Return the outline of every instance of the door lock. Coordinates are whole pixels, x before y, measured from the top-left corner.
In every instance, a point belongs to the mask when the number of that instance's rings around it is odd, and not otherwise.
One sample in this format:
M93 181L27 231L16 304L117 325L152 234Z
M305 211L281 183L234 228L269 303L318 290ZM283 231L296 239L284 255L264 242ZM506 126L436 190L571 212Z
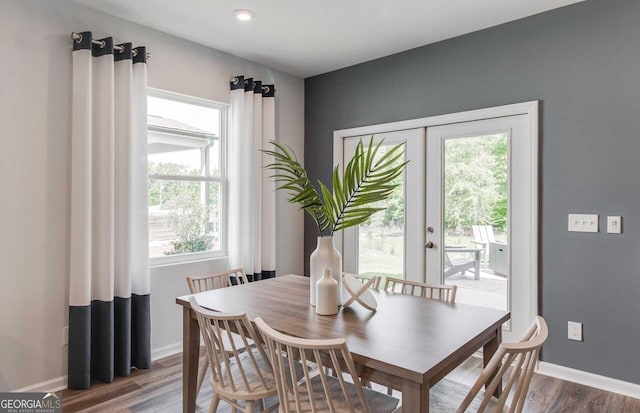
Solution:
M430 226L426 228L426 232L430 234L433 234L434 232L434 228Z

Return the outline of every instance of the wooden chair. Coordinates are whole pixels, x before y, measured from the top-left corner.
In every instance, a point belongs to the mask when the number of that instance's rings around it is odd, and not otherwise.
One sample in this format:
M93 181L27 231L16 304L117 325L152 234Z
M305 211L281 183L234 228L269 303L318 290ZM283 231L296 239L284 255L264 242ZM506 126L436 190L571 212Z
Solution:
M258 337L245 313L235 314L228 314L211 311L199 306L195 297L190 297L190 304L197 317L202 336L204 340L208 360L211 367L211 381L214 391L209 412L216 412L220 399L232 405L234 409L240 409L247 413L253 413L256 402L278 394L272 368L264 348L260 346L250 349L250 341L255 343ZM247 350L242 355L231 336L230 330L235 331ZM244 407L237 401L245 401ZM224 335L227 339L223 340Z
M195 277L187 276L187 281L191 294L194 294L215 289L228 287L239 284L245 284L249 282L243 268L238 268L227 271L210 275Z
M457 285L431 285L424 283L417 282L399 279L391 277L387 277L384 287L384 290L391 292L422 297L425 298L434 299L450 303L455 303L455 299L457 290Z
M364 284L368 282L373 276L368 275L343 272L343 275L350 275L354 277L360 281ZM377 277L376 281L374 281L370 287L372 289L378 290L379 288L380 281L380 277Z
M191 294L194 294L215 289L221 288L232 287L234 280L236 285L249 283L247 276L242 268L238 268L215 274L196 277L187 276L187 283ZM206 357L204 363L198 375L197 388L198 394L209 366L209 361ZM244 351L245 347L237 335L231 333L231 336L239 350ZM223 335L223 340L227 340L227 335Z
M474 239L472 242L480 246L484 250L485 254L485 260L489 255L489 244L496 241L494 233L493 226L489 225L473 225L472 228Z
M374 412L378 413L393 412L398 404L398 400L378 392L363 388L359 381L352 357L343 338L319 340L303 339L283 334L270 327L259 317L254 321L267 346L274 370L280 404L279 413L300 412ZM283 352L288 355L288 360L300 357L304 380L299 381L291 374L292 368L287 369L282 357ZM317 375L312 377L309 367L309 362L328 367L338 372L336 377L328 376L320 369ZM346 381L344 375L350 376L352 382Z
M467 270L471 270L475 268L475 259L471 258L463 257L459 257L451 259L448 252L455 252L454 248L449 250L446 250L444 256L445 260L444 271L444 277L445 279L449 277L458 273L465 275Z
M519 343L502 343L485 368L458 409L458 413L466 412L471 407L474 412L478 401L476 397L484 385L488 385L477 408L478 413L489 411L502 412L506 410L510 413L521 413L526 397L540 349L548 337L548 328L546 322L541 316L537 316L533 323ZM497 399L492 396L497 386L503 382L503 378L506 379L501 396ZM509 398L510 406L506 404Z
M455 301L457 290L457 285L429 285L429 284L389 277L387 277L384 287L385 291L437 300L453 304ZM387 394L392 395L393 388L387 386Z

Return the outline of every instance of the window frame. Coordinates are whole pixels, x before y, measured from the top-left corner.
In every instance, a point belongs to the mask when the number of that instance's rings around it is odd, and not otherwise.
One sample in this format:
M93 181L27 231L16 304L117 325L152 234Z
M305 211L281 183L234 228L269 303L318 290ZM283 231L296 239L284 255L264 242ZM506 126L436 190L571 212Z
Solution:
M227 155L229 112L228 104L160 89L147 87L147 96L220 110L220 132L219 136L220 152L220 167L219 176L215 177L207 176L172 175L157 174L149 175L147 170L147 180L158 180L192 182L219 182L219 196L221 201L219 206L220 232L220 245L218 250L151 257L149 256L150 268L169 265L209 260L228 256L227 244L228 238L227 214L228 210L228 174ZM150 215L147 211L147 220ZM150 130L147 124L147 132Z

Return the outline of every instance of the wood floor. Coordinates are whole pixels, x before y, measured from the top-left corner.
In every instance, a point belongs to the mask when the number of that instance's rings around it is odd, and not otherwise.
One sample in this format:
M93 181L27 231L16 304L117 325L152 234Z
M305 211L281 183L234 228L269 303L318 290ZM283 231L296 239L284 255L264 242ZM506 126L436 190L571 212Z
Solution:
M129 377L116 379L112 384L96 383L88 390L63 390L63 412L115 412L148 413L181 412L182 406L181 353L154 362L150 370L133 372ZM640 413L640 400L540 375L534 375L524 412L561 412L598 413L611 412ZM432 408L436 413L453 412L479 374L481 367L481 359L472 357L431 390L431 396L434 402L439 400L437 408ZM204 384L197 401L197 412L207 412L212 393L211 387ZM231 412L230 406L222 401L217 412Z

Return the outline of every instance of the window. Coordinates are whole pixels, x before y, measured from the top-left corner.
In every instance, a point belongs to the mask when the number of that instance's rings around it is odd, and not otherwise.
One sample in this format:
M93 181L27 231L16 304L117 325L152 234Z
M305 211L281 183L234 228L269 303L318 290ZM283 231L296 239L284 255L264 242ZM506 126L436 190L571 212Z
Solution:
M226 122L227 106L219 103L157 90L148 90L148 164L149 186L149 252L152 265L208 258L225 254L225 227L224 222L226 199L226 171L225 166Z

